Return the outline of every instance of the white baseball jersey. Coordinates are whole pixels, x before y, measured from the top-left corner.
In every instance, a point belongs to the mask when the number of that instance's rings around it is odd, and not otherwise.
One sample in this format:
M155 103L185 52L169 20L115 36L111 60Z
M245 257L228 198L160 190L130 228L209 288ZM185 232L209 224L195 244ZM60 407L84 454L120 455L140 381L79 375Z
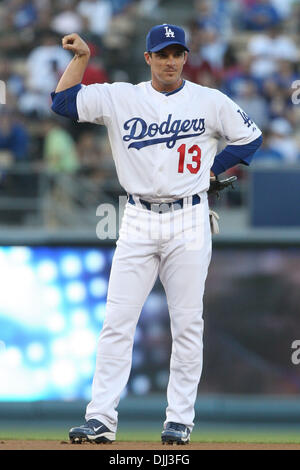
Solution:
M260 136L261 132L238 105L218 90L205 87L186 81L180 89L167 95L155 90L150 81L134 85L128 83L96 84L82 87L77 96L77 107L79 122L88 122L106 125L119 181L127 193L133 194L151 202L169 202L204 191L209 188L210 169L217 151L218 140L222 137L230 144L237 145L247 144Z

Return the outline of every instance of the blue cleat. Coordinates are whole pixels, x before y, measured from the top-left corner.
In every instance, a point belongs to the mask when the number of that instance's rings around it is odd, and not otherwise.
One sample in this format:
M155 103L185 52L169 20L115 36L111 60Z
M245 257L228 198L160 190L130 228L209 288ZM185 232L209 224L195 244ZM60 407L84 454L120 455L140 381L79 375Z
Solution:
M115 439L115 432L110 431L104 424L99 421L95 419L89 419L84 425L77 427L71 428L69 432L69 436L71 443L76 443L80 444L84 441L88 442L103 443L112 443Z
M161 439L163 444L171 444L175 443L179 445L181 445L188 444L190 440L190 431L188 427L183 424L171 422L167 422L161 434Z

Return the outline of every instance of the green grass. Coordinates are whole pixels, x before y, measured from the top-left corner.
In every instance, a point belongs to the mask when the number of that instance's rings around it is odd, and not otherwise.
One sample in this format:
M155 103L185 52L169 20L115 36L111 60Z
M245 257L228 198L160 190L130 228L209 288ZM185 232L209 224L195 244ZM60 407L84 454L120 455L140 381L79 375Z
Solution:
M227 442L236 443L240 442L259 443L300 443L300 433L253 433L247 432L243 433L237 432L216 432L193 432L191 438L191 442L203 442L207 443L214 442ZM117 437L119 441L160 441L160 437L159 433L139 433L139 434L132 432L119 432Z
M256 429L255 427L250 428L244 427L246 426L226 428L224 426L210 425L201 430L195 429L192 435L191 442L227 442L236 443L240 442L257 443L300 443L300 430L296 429L281 429L281 427ZM4 426L0 424L0 440L10 439L43 440L49 440L68 441L68 430L69 426L62 425L36 426ZM160 442L160 427L148 431L141 429L140 426L135 429L132 427L120 429L117 434L117 441L135 441Z

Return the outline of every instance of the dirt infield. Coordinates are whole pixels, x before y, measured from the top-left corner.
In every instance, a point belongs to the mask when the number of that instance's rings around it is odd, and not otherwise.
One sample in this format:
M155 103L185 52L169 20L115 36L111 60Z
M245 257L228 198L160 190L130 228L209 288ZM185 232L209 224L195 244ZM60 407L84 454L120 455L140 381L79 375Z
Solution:
M258 443L191 443L185 446L181 446L163 445L159 442L115 442L111 444L104 445L90 444L72 444L67 441L37 440L0 440L0 451L5 450L83 450L116 451L121 450L125 451L130 450L164 450L187 452L194 450L300 450L300 444Z

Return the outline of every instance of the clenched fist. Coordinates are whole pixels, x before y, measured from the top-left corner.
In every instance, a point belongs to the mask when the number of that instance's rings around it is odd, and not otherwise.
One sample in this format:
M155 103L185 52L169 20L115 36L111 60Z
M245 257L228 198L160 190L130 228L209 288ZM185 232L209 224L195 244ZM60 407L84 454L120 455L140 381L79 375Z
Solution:
M75 56L79 57L86 56L90 56L90 50L88 46L84 40L76 33L72 33L63 37L62 41L62 45L64 49L69 50L74 53Z

